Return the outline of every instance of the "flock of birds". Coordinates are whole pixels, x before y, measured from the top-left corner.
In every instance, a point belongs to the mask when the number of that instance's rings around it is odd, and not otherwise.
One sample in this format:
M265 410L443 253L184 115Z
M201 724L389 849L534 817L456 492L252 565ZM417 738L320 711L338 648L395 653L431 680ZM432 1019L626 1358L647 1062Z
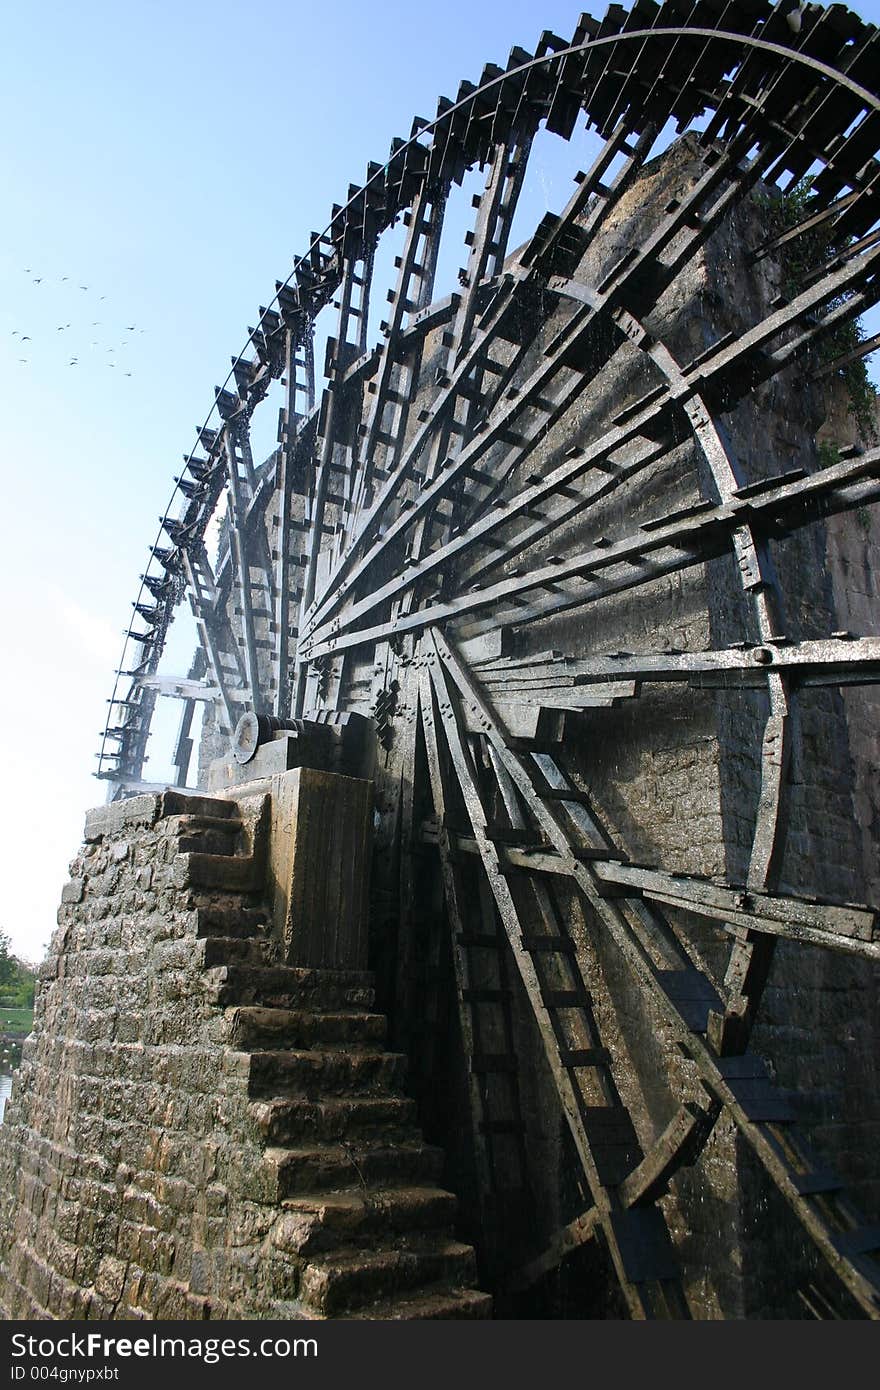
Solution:
M32 283L39 286L52 283L47 276L35 276L30 268L23 268L23 274L32 276ZM19 346L35 341L31 335L15 328L10 336L19 338ZM122 338L116 346L105 347L105 355L111 355L115 357L117 350L122 350L128 346L130 339ZM124 332L130 334L146 332L135 324L125 325ZM77 367L80 363L80 358L72 350L68 363L68 367ZM56 325L55 333L65 333L73 327L71 322ZM91 321L91 329L101 328L104 323L100 320ZM27 366L32 359L28 357L19 357L18 362ZM92 349L101 348L101 343L96 339L89 344ZM63 284L70 281L70 276L64 275L59 278L58 283ZM88 294L90 291L89 286L80 284L77 289ZM107 361L106 366L116 369L117 361ZM96 302L100 303L106 300L106 295L100 295ZM134 376L131 371L125 370L122 374L127 377ZM121 362L118 365L128 365ZM30 353L31 349L25 349Z

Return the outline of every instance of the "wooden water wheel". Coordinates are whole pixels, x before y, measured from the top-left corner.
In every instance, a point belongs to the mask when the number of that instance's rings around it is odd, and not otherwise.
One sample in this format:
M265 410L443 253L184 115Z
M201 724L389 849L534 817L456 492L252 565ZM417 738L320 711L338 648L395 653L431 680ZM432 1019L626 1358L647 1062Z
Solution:
M878 1316L877 1230L860 1222L841 1185L796 1136L793 1111L750 1041L779 940L876 962L880 946L873 910L832 899L823 875L792 890L787 826L811 814L790 773L811 756L799 734L802 704L833 723L839 688L878 680L880 638L837 630L812 541L828 518L866 509L880 496L880 449L817 450L808 420L793 421L788 443L755 449L755 431L837 375L869 345L841 342L840 331L876 301L880 191L877 32L840 6L639 2L580 22L570 41L544 32L534 54L517 49L421 121L352 189L259 317L178 480L143 580L99 758L114 797L139 791L156 697L173 693L184 703L174 765L187 782L195 711L204 709L203 741L229 732L246 709L290 719L324 709L370 714L379 734L376 894L388 984L402 1037L413 1035L432 950L444 950L454 979L485 1260L500 1280L526 1286L593 1237L605 1248L631 1316L689 1316L688 1265L665 1194L722 1121L734 1129L809 1235L847 1311ZM575 1173L568 1218L544 1246L505 1251L504 1226L528 1198L529 1142L517 1062L515 999L526 1002ZM547 132L567 142L586 122L597 137L593 161L572 180L568 201L514 245L521 194ZM638 1108L631 1076L646 1020L662 1057L672 1112ZM168 678L160 665L170 618L186 593L201 643L187 677ZM453 285L436 282L446 237L463 234L449 212L460 186L475 188L464 262ZM647 761L672 798L684 839L677 849L657 827L662 799L632 768ZM283 392L277 447L255 462L258 407ZM443 884L444 945L422 934L429 883ZM714 807L721 858L698 846L710 803L687 804L689 780ZM735 825L723 807L725 768L748 765ZM332 314L323 382L315 383L315 324ZM735 254L743 288L718 285L719 247ZM718 779L689 761L687 730L696 729ZM836 1295L813 1287L802 1296L810 1312L830 1316ZM785 226L775 215L806 177L809 191ZM805 245L815 257L792 285L785 268ZM369 307L389 291L374 342Z

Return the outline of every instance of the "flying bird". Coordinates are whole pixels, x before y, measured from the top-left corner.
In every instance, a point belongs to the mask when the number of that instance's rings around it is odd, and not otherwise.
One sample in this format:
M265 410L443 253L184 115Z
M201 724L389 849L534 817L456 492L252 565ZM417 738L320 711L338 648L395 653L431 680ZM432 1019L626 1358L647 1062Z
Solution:
M136 325L131 325L133 326L127 326L126 331L131 331L131 332L135 331Z
M31 341L31 339L29 335L24 335L21 337L21 341Z
M87 291L89 287L80 284L79 288L83 291Z
M40 278L34 278L33 283L42 283L42 277L38 277Z
M12 330L12 336L20 336L20 334L19 330Z
M61 277L61 282L65 282L70 278L67 276L63 276L65 277Z

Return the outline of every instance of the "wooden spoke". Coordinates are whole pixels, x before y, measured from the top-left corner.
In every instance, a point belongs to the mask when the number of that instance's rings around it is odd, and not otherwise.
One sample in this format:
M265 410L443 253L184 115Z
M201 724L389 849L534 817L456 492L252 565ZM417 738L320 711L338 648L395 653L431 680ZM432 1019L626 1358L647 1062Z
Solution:
M231 548L234 555L239 599L247 680L255 704L259 704L260 674L257 653L251 580L251 555L244 523L244 508L253 492L253 475L248 452L244 454L245 474L240 473L241 456L228 430L226 436L229 483L230 514L232 523Z
M504 875L470 759L462 739L436 647L426 658L448 747L487 876L514 959L538 1025L547 1060L597 1211L597 1216L631 1314L637 1318L663 1315L669 1308L677 1316L687 1316L687 1305L677 1283L677 1266L660 1210L653 1211L652 1260L643 1252L643 1264L636 1275L629 1258L628 1243L622 1237L623 1217L612 1191L641 1157L634 1129L611 1078L608 1054L587 1035L587 1047L562 1048L557 1034L555 992L543 979L537 962L543 952L524 926L513 894ZM552 934L540 936L541 948L564 957L562 924L555 921ZM576 970L566 993L583 1002L576 1006L590 1013L586 986ZM599 1096L583 1090L577 1078L582 1071L600 1069ZM539 900L547 911L542 889Z
M228 625L217 612L217 586L205 549L192 547L186 551L184 563L192 608L212 679L219 692L228 729L234 729L238 716L236 703L253 700L253 693L248 681L246 669L242 664L239 647ZM234 684L230 689L230 678Z
M743 516L778 535L833 513L861 506L880 497L880 450L870 450L853 461L832 465L809 477L773 487L773 479L761 493L749 490L748 502L738 498L717 507L700 503L679 520L646 527L614 545L601 544L565 560L561 558L442 603L436 603L388 624L346 632L307 645L310 658L386 638L391 632L419 630L448 619L458 619L486 608L501 613L503 623L524 624L594 602L701 563L720 554L734 543ZM524 598L539 589L549 596L533 602ZM571 589L562 588L564 580L586 580Z
M456 980L460 1034L467 1067L471 1104L472 1144L482 1204L491 1203L490 1229L495 1230L506 1209L511 1217L518 1206L531 1205L524 1149L524 1128L506 974L504 941L488 903L475 915L459 870L458 859L447 825L452 813L449 777L438 732L442 719L428 673L424 669L420 683L420 712L439 836L438 840L452 939L451 946ZM489 1258L496 1275L503 1256L492 1240Z
M417 340L413 351L398 358L402 330L407 318L417 314L430 305L446 197L431 192L423 184L409 217L408 232L394 290L389 292L392 307L389 318L382 326L384 338L377 367L367 386L368 402L361 440L349 482L355 518L359 519L372 500L374 483L395 466L405 432L410 396L419 374L421 342Z
M287 384L287 403L280 423L279 436L280 448L275 489L277 493L278 511L274 579L276 599L277 642L274 653L274 713L280 717L289 717L291 700L291 636L297 636L297 629L291 627L291 620L301 595L294 577L291 529L295 496L303 491L301 472L297 465L298 448L301 444L301 423L314 407L314 361L310 332L300 341L294 326L285 329L285 377Z

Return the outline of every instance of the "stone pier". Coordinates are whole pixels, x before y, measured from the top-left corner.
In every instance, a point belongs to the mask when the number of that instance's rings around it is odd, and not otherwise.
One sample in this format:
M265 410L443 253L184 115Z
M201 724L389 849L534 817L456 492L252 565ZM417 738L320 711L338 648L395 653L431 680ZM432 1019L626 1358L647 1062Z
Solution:
M492 1301L477 1290L474 1251L456 1238L456 1197L439 1185L444 1153L424 1142L405 1088L405 1057L385 1050L386 1019L372 1010L373 990L365 961L365 887L369 784L295 769L266 790L252 785L221 797L148 794L89 813L83 846L65 887L56 935L42 971L35 1022L0 1133L0 1316L7 1318L466 1318L489 1316ZM318 927L330 923L325 949Z

